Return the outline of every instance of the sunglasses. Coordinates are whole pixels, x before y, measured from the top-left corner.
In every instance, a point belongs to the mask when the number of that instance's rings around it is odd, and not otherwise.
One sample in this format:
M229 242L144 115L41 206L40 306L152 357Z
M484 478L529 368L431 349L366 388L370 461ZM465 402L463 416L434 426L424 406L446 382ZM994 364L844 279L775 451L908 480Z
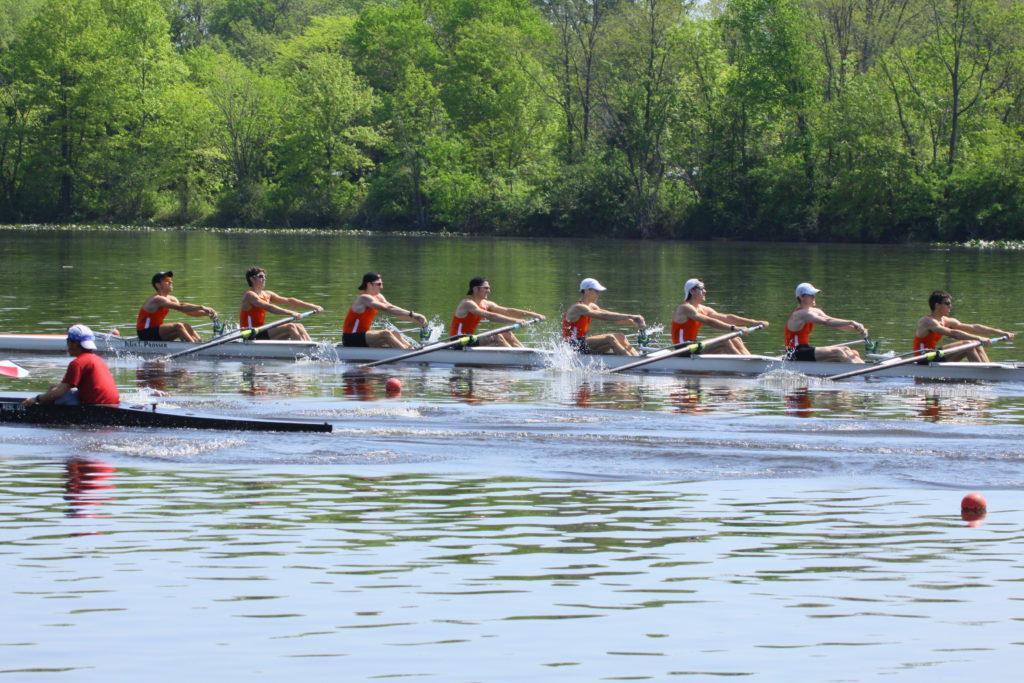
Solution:
M255 278L266 279L266 274L262 273L258 273L253 276Z

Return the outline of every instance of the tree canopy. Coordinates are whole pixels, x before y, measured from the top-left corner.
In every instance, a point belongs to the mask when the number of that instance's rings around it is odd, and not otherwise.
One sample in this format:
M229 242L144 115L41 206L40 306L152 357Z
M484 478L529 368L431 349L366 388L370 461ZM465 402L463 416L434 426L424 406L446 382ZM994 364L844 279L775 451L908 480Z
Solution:
M1024 2L1005 0L0 0L0 222L103 221L179 224L350 228L496 234L723 239L880 241L1024 239Z

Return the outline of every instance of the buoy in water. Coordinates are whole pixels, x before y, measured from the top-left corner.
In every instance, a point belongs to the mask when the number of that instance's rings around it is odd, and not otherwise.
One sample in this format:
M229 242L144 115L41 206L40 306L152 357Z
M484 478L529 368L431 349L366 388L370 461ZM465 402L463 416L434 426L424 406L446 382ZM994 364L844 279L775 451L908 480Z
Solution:
M974 511L985 511L987 508L987 501L980 493L969 493L963 497L961 504L961 510L965 511L969 510Z
M402 389L402 383L398 378L392 377L387 380L385 384L386 392L390 395L396 395L401 393Z
M987 501L980 493L969 493L962 498L961 507L961 516L963 520L969 523L969 526L978 526L982 520L986 517L987 511Z

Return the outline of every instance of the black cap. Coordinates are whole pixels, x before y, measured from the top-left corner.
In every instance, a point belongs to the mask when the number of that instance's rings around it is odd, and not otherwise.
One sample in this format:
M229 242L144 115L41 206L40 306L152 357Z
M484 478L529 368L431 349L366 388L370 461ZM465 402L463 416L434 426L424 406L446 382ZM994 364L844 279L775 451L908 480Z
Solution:
M467 295L468 296L473 294L473 290L475 287L482 286L488 280L483 277L475 277L470 280Z
M368 283L376 281L381 278L380 274L376 272L366 272L363 276L361 284L358 288L360 290L365 290Z
M159 272L154 275L151 280L151 284L155 285L164 278L173 277L173 272L169 271L164 272Z

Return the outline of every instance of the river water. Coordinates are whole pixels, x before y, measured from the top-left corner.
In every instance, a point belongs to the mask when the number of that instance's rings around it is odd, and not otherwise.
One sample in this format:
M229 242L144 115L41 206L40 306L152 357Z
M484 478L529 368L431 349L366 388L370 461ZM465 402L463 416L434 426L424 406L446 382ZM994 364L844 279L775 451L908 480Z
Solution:
M397 677L460 681L721 679L855 681L879 678L932 681L1008 676L1021 647L1024 385L1004 383L928 383L891 379L834 384L789 373L744 379L646 375L608 377L570 365L528 371L385 366L369 374L352 374L326 354L296 363L189 360L153 368L132 357L108 358L125 398L231 415L303 417L333 422L333 435L0 427L0 561L6 617L0 629L0 672L9 680L203 680L232 677L368 680ZM490 277L495 301L559 317L582 276L596 276L609 288L601 304L666 324L687 277L704 277L713 307L772 321L774 327L748 338L754 352L776 353L796 281L815 282L825 311L863 321L885 348L902 350L932 288L950 289L960 318L1020 332L1022 317L1016 283L1024 254L903 247L426 239L185 232L81 232L0 231L6 250L0 274L0 327L5 331L58 331L74 321L129 332L153 271L173 269L178 296L234 315L251 263L268 268L270 289L323 304L328 314L309 319L312 333L331 338L364 270L380 270L390 300L445 322L471 276ZM32 371L29 380L0 379L0 392L36 391L59 379L68 359L33 354L11 358ZM989 513L980 523L961 520L959 498L972 489L988 497ZM526 334L532 343L549 344L556 330L552 322ZM1012 342L991 352L996 359L1021 358ZM403 381L400 397L383 391L389 376ZM819 342L844 340L841 333L823 329Z

